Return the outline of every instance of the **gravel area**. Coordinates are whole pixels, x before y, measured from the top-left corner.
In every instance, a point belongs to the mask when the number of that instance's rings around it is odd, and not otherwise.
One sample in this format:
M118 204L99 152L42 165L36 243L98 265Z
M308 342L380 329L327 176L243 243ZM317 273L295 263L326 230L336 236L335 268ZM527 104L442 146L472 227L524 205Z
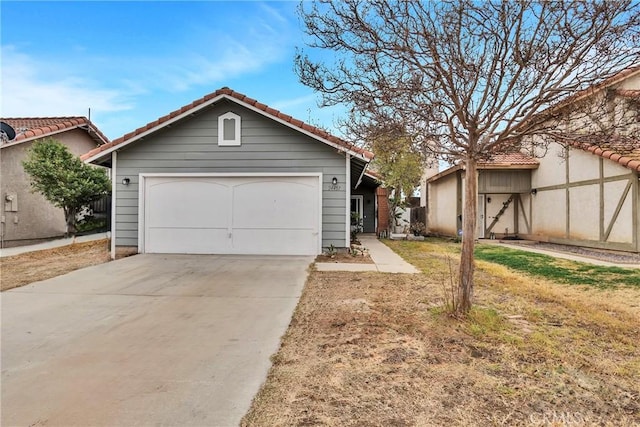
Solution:
M604 261L623 264L640 264L640 254L630 252L614 251L565 245L550 243L539 242L533 243L529 242L505 241L505 243L514 244L526 245L533 248L574 254Z

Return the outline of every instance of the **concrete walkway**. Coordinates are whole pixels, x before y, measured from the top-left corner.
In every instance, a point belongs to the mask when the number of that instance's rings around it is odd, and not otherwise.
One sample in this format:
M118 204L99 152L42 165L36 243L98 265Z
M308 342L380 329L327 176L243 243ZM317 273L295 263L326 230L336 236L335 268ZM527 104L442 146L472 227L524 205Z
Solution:
M351 263L317 263L315 264L318 271L348 271L353 272L374 271L388 273L402 273L415 274L420 272L414 266L408 263L388 247L378 240L375 235L361 235L360 240L363 246L369 250L369 255L375 264Z
M65 238L53 240L37 244L0 249L0 257L7 257L40 250L50 249L58 247L65 246L75 243L78 243L96 240L106 239L110 237L110 232L78 236L75 238Z

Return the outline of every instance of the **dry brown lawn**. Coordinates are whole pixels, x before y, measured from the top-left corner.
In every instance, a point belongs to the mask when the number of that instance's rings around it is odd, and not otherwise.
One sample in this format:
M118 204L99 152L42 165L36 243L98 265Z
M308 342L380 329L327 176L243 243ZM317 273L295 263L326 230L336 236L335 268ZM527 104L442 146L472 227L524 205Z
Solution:
M415 252L411 261L425 273L417 275L398 275L377 273L311 272L301 299L264 386L254 400L252 408L242 421L243 426L560 426L640 426L640 316L635 306L610 297L615 290L600 292L530 278L491 263L478 263L475 309L467 320L452 319L444 308L448 249L424 245L424 252ZM624 293L638 295L639 289L622 289Z
M2 291L25 285L34 282L54 277L82 268L110 261L109 246L109 239L100 240L73 244L51 249L43 250L7 257L0 258L0 286Z

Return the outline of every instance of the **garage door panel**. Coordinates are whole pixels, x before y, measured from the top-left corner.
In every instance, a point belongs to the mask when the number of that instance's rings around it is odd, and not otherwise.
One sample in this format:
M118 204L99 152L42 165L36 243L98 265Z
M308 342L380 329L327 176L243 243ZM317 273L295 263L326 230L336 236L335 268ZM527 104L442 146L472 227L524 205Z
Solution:
M245 248L251 248L250 253L253 254L289 255L293 254L302 255L313 255L317 254L317 245L315 244L317 236L313 235L313 230L293 229L286 230L278 229L269 230L267 229L235 229L233 232L233 253L247 253Z
M233 190L233 227L278 228L312 228L317 226L318 187L292 182L266 181L268 182L255 182L238 185Z
M253 254L312 255L318 253L320 245L320 181L318 176L278 176L168 177L149 177L145 179L144 207L145 211L144 238L144 251L152 253L237 254Z
M172 227L179 225L193 227L212 228L221 227L226 229L229 219L229 209L225 207L224 200L228 199L231 190L228 186L215 182L194 179L164 182L160 182L150 186L146 196L148 201L147 210L147 224L149 228Z
M196 254L216 254L228 253L231 249L231 240L226 229L178 228L153 228L148 230L147 237L147 253L173 253Z

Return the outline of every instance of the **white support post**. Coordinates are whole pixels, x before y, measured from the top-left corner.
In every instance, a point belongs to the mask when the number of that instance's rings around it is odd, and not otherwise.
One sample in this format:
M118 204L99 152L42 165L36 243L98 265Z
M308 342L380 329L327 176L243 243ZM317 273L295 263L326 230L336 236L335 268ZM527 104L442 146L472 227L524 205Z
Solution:
M117 173L117 151L113 151L111 154L112 159L111 172L112 185L111 218L111 229L110 231L111 245L110 249L111 253L111 259L116 259L116 203Z
M346 154L346 168L345 166L346 173L345 182L346 190L345 188L346 202L346 222L345 247L350 249L351 223L351 209L350 211L351 203L351 156L348 154Z

